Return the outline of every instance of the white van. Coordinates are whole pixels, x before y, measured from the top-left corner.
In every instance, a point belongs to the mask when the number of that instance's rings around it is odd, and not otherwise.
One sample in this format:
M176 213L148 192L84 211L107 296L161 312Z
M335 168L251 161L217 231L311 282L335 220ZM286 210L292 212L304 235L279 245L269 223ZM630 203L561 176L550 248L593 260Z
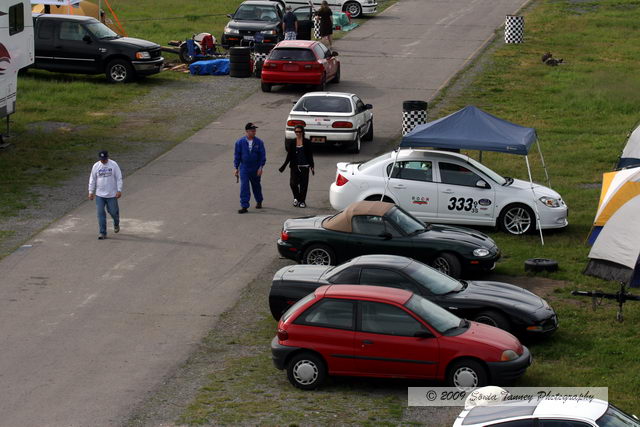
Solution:
M30 0L0 0L0 118L4 118L15 112L16 108L17 76L20 69L33 64L34 60L34 36Z
M365 14L373 14L377 12L377 0L327 0L330 8L335 12L349 12L352 18L358 18ZM315 9L319 8L323 0L273 0L292 6L293 10L297 7L308 5L311 3Z

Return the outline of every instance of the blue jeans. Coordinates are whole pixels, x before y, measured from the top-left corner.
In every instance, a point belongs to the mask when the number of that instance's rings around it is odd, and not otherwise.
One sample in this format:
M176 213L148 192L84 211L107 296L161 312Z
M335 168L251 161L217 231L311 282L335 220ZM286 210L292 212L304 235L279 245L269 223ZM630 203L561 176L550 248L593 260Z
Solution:
M251 195L250 187L253 192L254 198L257 203L261 203L263 200L261 185L261 177L257 175L257 170L243 170L241 167L240 172L240 203L242 208L249 208L249 203Z
M105 207L108 212L112 218L115 225L119 225L119 212L118 199L114 197L112 198L105 198L96 196L96 201L97 215L99 226L99 234L106 234L106 218Z

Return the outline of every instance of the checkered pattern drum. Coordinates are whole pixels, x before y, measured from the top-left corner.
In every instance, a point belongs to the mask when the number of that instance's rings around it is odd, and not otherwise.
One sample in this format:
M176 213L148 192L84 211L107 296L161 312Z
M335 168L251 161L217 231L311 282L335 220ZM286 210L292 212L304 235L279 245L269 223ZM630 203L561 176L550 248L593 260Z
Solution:
M317 16L316 15L313 19L313 34L315 39L318 40L320 39L320 18Z
M256 71L256 66L258 63L263 64L269 54L267 53L254 53L256 52L252 53L253 61L253 73L257 72Z
M414 129L418 125L427 123L427 101L403 101L403 114L402 135L405 135Z
M524 16L519 16L507 15L505 23L505 43L510 44L515 44L523 42L524 29Z

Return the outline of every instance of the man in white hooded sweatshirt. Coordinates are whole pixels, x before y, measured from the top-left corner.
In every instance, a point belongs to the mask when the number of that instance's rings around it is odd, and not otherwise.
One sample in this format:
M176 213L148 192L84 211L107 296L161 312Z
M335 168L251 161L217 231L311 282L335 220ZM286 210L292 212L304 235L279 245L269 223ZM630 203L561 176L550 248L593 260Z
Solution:
M110 159L107 151L103 150L98 153L99 161L93 165L89 181L89 193L88 198L91 200L96 199L97 215L99 226L99 231L98 240L106 239L106 220L105 207L112 218L114 223L114 233L120 232L119 221L119 211L118 200L121 196L123 184L122 173L117 163Z

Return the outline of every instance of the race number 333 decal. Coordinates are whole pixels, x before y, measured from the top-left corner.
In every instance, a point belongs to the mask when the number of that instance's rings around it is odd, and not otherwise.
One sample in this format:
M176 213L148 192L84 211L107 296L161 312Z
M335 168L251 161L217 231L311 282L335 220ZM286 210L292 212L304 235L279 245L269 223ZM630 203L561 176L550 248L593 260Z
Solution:
M449 200L450 204L447 207L448 210L453 210L462 211L462 210L473 213L478 213L478 202L470 198L461 198L451 197Z

